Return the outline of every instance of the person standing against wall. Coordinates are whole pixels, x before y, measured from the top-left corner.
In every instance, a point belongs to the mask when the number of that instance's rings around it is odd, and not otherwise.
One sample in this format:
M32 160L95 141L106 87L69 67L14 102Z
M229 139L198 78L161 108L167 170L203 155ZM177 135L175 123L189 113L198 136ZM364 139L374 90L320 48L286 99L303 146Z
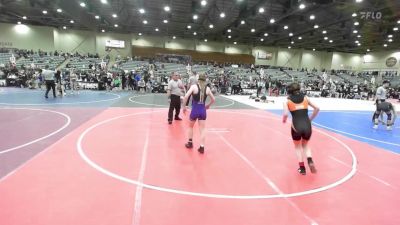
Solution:
M46 87L47 89L45 94L45 98L48 98L48 94L51 88L53 92L53 97L56 98L55 83L55 75L54 71L49 70L49 65L46 65L44 70L42 71L42 75L45 81Z
M182 120L179 116L181 105L181 95L184 89L184 85L183 85L182 81L179 80L179 76L175 71L172 75L172 79L169 81L167 89L167 95L170 103L168 115L168 123L172 125L173 114L174 108L175 110L175 115L174 119L177 120Z

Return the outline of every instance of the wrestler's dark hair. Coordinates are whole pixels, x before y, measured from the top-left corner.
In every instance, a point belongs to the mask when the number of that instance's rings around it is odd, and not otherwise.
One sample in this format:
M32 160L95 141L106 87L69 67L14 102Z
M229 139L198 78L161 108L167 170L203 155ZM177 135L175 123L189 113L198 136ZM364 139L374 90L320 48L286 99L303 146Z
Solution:
M300 87L299 83L292 83L287 87L287 91L289 95L293 95L301 93L300 92Z

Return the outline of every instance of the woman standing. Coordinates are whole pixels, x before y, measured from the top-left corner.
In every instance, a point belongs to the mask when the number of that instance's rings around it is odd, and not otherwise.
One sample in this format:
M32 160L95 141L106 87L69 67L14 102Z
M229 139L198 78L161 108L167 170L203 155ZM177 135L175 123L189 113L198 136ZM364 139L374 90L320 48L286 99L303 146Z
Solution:
M206 134L205 127L206 120L207 116L206 111L215 102L215 98L211 91L211 89L207 86L206 81L206 77L204 74L200 74L198 80L198 84L192 85L186 94L183 101L183 105L184 107L183 112L185 113L187 109L186 103L191 95L192 97L192 109L190 115L190 121L188 135L188 142L184 145L188 148L193 148L193 128L196 120L198 120L200 132L200 146L198 150L202 154L204 153L205 135ZM207 105L206 103L206 99L208 95L211 100Z

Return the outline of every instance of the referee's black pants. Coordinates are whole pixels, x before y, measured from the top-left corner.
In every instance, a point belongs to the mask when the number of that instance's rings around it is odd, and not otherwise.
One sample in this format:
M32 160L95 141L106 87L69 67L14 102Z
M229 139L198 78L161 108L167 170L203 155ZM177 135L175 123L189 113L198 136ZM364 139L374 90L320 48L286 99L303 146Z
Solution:
M172 121L173 119L173 112L175 108L175 118L178 118L179 116L181 105L181 103L180 96L171 94L170 99L171 99L170 104L168 115L168 121Z
M51 88L53 92L53 97L56 97L55 86L55 81L53 80L47 80L45 81L47 90L46 91L45 95L46 99L48 96L48 94L50 90Z

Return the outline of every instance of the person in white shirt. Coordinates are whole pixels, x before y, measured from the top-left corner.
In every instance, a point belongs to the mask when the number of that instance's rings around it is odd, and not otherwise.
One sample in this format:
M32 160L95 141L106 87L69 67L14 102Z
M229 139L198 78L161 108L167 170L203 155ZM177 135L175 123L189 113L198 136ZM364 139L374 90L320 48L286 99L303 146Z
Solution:
M382 86L378 87L376 91L375 98L375 103L374 103L376 106L376 110L377 112L380 104L381 103L385 102L387 97L386 98L387 90L385 90L389 87L390 83L389 81L383 81L383 82ZM381 120L383 120L383 114L380 113ZM375 114L374 115L375 117Z
M152 91L152 85L150 81L149 80L146 84L146 91L147 93L151 93Z
M168 123L172 125L173 113L174 109L175 111L175 115L174 119L179 121L182 120L179 116L181 107L181 99L182 93L185 89L183 83L179 80L179 76L175 71L172 75L172 79L169 81L167 89L167 95L170 103L168 115Z
M371 79L371 84L374 85L375 85L375 76L372 76Z
M192 69L190 64L189 63L186 67L187 74L191 74L192 73Z
M143 78L138 82L139 91L142 93L144 93L146 90L146 84Z
M154 70L151 70L149 71L150 79L154 79Z
M10 63L12 64L16 64L16 59L12 53L12 56L10 58Z
M387 97L386 96L387 91L386 89L390 86L390 82L388 81L383 81L383 82L382 86L377 89L375 99L377 106L380 102L384 102L385 101Z
M254 64L251 64L251 74L254 70L255 73L256 71Z
M260 74L260 78L263 79L264 79L265 72L263 68L260 68L260 72L259 72Z
M322 76L323 76L323 79L326 83L328 76L326 72L325 71Z
M54 99L55 97L56 99L55 82L55 72L51 70L49 70L49 66L47 65L46 65L44 70L42 70L42 73L41 73L45 81L46 86L46 90L47 89L45 94L45 98L48 98L48 94L51 88L52 90Z
M262 91L264 87L264 83L261 79L255 82L258 82L256 83L257 85L257 96L258 98L261 93L262 95Z
M100 64L102 70L105 70L107 65L107 63L102 60Z

